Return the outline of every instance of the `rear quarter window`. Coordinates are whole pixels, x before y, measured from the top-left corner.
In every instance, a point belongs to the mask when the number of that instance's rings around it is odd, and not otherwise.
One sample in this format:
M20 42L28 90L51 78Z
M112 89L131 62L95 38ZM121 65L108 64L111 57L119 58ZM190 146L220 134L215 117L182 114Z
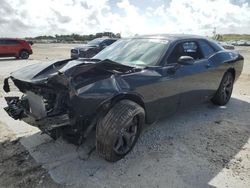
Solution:
M210 39L209 41L208 39L209 42L216 51L217 53L217 51L221 51L225 49L220 45L219 46L218 42L215 41Z
M215 53L215 51L212 46L208 44L209 43L203 40L201 40L200 42L199 40L199 44L203 53L205 58L208 58Z

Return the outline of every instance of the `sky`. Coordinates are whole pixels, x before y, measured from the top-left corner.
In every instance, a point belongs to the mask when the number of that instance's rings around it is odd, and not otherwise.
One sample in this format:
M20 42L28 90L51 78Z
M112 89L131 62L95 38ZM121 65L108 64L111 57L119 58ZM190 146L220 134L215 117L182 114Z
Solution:
M75 33L78 34L89 34L106 31L117 33L121 33L122 36L132 36L136 34L180 33L206 35L210 36L215 28L218 33L229 33L250 34L250 0L0 0L0 37L32 37L42 35L69 34Z

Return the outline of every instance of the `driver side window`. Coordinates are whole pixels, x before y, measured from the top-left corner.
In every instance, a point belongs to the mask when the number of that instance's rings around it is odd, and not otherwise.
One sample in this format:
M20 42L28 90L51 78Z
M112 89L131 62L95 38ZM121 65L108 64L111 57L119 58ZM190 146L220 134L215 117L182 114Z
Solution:
M179 58L182 56L190 56L194 58L196 60L204 58L200 49L197 43L198 42L193 41L190 41L186 42L182 42L178 44L174 47L174 49L170 55L169 56L167 60L168 64L177 63Z

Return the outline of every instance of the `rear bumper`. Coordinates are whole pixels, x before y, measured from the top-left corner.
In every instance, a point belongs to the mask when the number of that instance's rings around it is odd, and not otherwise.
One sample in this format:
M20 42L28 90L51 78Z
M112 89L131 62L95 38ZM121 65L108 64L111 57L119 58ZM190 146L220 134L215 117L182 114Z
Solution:
M45 132L59 127L66 126L70 124L70 119L68 115L69 114L62 114L54 116L49 117L47 116L43 118L39 119L38 119L26 109L25 104L28 102L21 99L18 98L20 97L6 97L5 99L7 103L7 107L4 108L4 109L8 114L11 117L16 120L18 119L23 121L33 126L37 127L43 131Z

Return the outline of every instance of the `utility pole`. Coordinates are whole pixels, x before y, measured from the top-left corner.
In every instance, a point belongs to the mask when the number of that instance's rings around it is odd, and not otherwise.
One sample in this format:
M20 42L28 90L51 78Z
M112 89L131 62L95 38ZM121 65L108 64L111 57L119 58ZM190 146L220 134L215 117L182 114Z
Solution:
M214 27L213 34L213 38L216 38L216 27Z

